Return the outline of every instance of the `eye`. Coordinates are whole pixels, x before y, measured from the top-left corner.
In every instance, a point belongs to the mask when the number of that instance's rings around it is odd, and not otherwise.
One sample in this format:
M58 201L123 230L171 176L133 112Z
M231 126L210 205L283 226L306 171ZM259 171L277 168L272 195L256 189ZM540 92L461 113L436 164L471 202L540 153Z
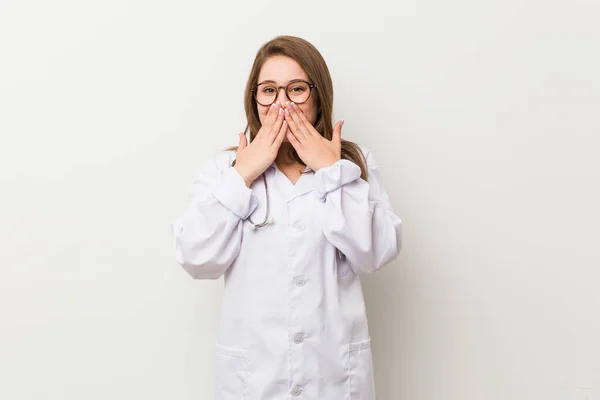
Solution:
M271 94L275 92L276 91L275 87L271 86L267 87L265 87L261 89L262 92L266 94Z
M302 86L295 86L291 88L290 87L289 91L295 93L300 93L306 90L306 87Z

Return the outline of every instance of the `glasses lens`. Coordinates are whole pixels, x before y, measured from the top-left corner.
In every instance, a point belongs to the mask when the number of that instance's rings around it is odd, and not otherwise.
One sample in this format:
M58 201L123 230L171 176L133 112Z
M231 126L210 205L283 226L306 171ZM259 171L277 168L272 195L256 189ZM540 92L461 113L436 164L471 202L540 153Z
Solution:
M300 103L304 102L309 98L310 92L310 88L308 83L304 82L293 82L288 85L287 92L288 96L292 101L296 103Z
M277 87L271 84L261 84L256 87L255 93L255 97L258 103L262 105L269 105L274 102L277 95Z

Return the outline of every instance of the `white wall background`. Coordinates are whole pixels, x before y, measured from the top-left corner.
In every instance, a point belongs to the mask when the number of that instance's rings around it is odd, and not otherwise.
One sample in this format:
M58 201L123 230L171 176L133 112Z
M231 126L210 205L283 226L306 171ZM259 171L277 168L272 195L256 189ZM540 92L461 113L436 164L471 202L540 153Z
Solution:
M476 0L383 2L243 1L226 3L179 0L28 1L0 0L0 398L9 400L210 399L212 391L213 351L223 281L192 281L173 260L169 221L183 210L189 185L202 161L222 147L236 144L237 134L244 126L243 89L254 55L262 43L281 33L305 37L319 48L330 66L336 90L335 119L346 118L343 136L371 148L383 170L383 179L404 224L404 247L398 260L365 281L379 400L600 400L600 159L600 24L599 1Z

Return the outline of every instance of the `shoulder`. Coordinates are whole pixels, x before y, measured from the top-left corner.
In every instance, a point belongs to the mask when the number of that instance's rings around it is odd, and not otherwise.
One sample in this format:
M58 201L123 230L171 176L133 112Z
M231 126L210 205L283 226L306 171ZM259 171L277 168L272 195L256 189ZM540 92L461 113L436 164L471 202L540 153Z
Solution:
M223 150L216 152L213 156L214 162L223 170L229 168L235 159L237 154L236 150Z
M225 173L231 165L236 156L236 150L221 150L211 154L207 157L200 161L200 165L196 172L196 181L202 181L217 179Z
M360 144L356 143L355 144L361 151L363 156L366 161L368 167L374 166L375 164L373 157L373 155L370 149Z
M215 169L222 173L226 171L229 168L236 157L236 150L222 150L214 153L206 160L204 164L204 168Z
M365 146L361 144L356 143L356 145L362 152L366 159L367 157L367 156L371 154L370 148L369 150L366 146Z

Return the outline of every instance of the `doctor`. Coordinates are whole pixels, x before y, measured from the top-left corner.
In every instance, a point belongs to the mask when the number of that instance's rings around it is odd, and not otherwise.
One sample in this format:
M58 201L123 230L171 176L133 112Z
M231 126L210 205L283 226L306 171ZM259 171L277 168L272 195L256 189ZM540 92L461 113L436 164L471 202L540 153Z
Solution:
M305 40L290 36L280 36L264 44L257 53L246 87L245 106L250 141L241 133L238 148L219 152L204 164L193 183L188 207L172 224L176 260L194 279L216 279L224 275L225 288L216 349L216 400L252 400L311 399L331 400L375 400L372 355L360 275L372 273L396 258L401 247L401 221L392 209L387 193L381 185L380 172L371 152L359 145L341 139L342 120L332 126L333 88L327 65L316 48Z

